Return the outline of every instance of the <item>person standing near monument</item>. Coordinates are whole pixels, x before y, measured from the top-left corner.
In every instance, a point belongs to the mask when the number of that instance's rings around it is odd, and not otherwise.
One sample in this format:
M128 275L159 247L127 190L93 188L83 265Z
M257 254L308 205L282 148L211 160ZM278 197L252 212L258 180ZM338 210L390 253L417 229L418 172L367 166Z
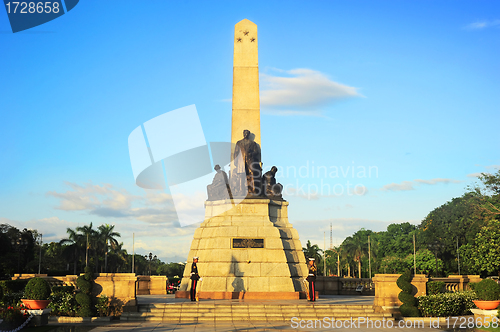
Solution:
M193 257L193 261L191 269L191 277L190 275L191 283L191 288L190 295L191 301L196 301L196 289L198 282L199 278L200 280L196 263L198 262L198 257Z
M246 193L258 196L262 194L261 181L262 172L261 165L261 153L260 146L250 138L251 134L249 130L243 130L243 139L239 140L236 144L233 157L234 169L231 178L232 184L231 189L235 191L234 195L241 196L246 196Z
M315 259L313 258L309 258L308 265L309 273L307 278L306 279L309 283L309 299L310 301L314 301L316 300L315 287L316 276L317 272L317 268L315 264Z

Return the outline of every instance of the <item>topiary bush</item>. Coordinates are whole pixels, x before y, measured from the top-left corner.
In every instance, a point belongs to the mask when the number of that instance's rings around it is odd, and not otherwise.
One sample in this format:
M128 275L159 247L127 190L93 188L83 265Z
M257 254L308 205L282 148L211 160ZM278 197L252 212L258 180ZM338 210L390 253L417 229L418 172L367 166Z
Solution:
M427 283L427 295L433 295L437 294L444 293L445 286L445 282L439 281L432 281Z
M51 293L50 285L45 279L37 277L33 277L35 278L30 279L26 285L24 295L26 299L35 300L47 300Z
M81 317L89 317L93 316L93 312L91 295L93 283L93 276L92 271L90 267L85 267L85 274L78 277L76 281L76 284L80 291L80 292L76 294L75 298L79 306L77 313Z
M491 279L484 279L477 283L471 283L470 286L472 290L476 293L478 300L485 301L494 301L500 299L500 285L495 281Z
M412 278L410 270L406 270L396 281L397 286L401 289L401 291L398 296L398 298L403 304L399 307L401 314L405 317L419 317L420 313L416 305L416 300L412 292L412 287L411 282Z

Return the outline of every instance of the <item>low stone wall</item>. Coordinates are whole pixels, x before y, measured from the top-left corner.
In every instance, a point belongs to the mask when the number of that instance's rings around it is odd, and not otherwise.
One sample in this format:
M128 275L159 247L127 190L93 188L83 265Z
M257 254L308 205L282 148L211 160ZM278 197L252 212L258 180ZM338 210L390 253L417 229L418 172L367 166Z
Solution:
M375 291L373 283L370 278L351 278L331 277L317 276L316 281L316 288L320 295L371 295L371 296L375 295ZM358 286L363 286L363 292L357 292L356 290Z
M166 276L138 276L137 279L137 292L136 290L137 295L163 295L167 294L167 282L168 280Z
M118 316L123 311L135 311L137 307L136 296L136 282L137 278L134 273L102 273L93 275L96 279L94 280L95 284L93 288L92 295L98 297L105 294L110 300L111 312ZM76 279L79 277L75 275L59 276L52 276L33 274L17 274L11 279L27 279L35 277L40 277L46 279L51 286L72 286L76 287Z
M374 306L382 310L389 310L400 306L403 303L398 299L398 295L401 291L396 282L401 275L402 274L376 274L373 280L375 287L375 295ZM428 278L422 274L415 274L411 282L413 286L413 295L415 296L426 295L426 285Z
M94 285L92 295L98 297L101 295L106 295L110 300L110 305L114 314L121 314L121 311L136 311L137 306L136 295L136 282L137 278L134 273L99 273L94 281L96 285Z

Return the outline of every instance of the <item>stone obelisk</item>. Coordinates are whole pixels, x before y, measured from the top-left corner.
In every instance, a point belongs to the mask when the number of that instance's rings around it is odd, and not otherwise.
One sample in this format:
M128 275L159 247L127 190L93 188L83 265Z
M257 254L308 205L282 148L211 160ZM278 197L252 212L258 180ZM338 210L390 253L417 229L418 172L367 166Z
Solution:
M256 136L253 138L256 143L261 144L260 115L259 82L258 57L258 48L257 25L246 19L244 19L235 25L234 40L233 79L232 110L232 122L231 143L233 144L242 139L242 132L246 129Z
M297 299L305 295L304 279L307 275L307 268L298 233L288 221L288 202L264 195L250 198L206 200L205 205L205 219L194 234L180 288L175 297L188 297L191 283L190 277L192 257L199 257L198 270L203 280L198 285L197 291L200 299ZM243 138L243 130L248 130L256 136L249 138L260 144L260 122L257 33L257 25L245 19L235 25L234 51L232 133L231 142L234 144Z

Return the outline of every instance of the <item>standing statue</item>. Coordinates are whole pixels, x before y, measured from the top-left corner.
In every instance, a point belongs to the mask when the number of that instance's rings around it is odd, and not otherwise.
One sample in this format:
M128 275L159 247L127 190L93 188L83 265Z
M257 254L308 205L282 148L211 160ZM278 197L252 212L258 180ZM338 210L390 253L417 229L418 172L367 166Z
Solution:
M229 187L229 183L227 174L223 171L219 165L215 165L214 170L217 172L214 177L212 184L208 185L207 188L208 200L210 201L227 199L231 198L231 192Z
M263 176L264 186L265 190L265 194L268 198L275 199L282 199L282 192L283 186L279 183L276 182L275 176L278 170L276 166L273 166L270 171L266 172Z
M243 130L243 139L238 141L236 144L233 157L234 168L231 174L231 187L234 196L259 196L262 194L261 181L262 172L261 159L261 152L259 144L253 141L250 137L250 130Z

